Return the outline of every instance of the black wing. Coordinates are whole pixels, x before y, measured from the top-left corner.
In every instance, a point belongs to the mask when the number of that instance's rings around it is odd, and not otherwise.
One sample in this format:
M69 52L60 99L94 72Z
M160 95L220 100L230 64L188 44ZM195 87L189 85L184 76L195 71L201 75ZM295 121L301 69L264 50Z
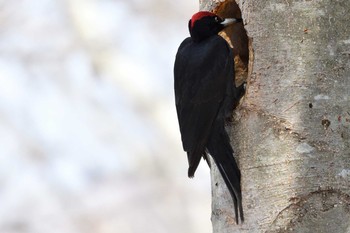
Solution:
M175 83L175 95L178 118L183 146L188 155L189 169L188 175L192 178L203 154L205 156L205 149L211 130L214 121L217 117L220 110L227 95L228 85L234 85L233 54L226 41L221 36L213 36L199 43L194 43L191 38L185 39L181 45L176 56L174 69Z

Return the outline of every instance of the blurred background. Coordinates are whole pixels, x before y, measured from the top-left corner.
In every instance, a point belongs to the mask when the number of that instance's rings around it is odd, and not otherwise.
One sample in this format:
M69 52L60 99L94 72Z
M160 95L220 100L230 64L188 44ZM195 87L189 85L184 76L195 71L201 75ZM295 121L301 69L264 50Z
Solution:
M137 233L141 232L164 233L211 233L210 210L210 175L206 163L202 162L194 180L187 178L187 158L182 149L173 96L173 63L178 46L188 34L187 23L192 14L198 10L198 0L147 0L43 0L39 1L25 0L8 1L0 0L0 210L0 233Z

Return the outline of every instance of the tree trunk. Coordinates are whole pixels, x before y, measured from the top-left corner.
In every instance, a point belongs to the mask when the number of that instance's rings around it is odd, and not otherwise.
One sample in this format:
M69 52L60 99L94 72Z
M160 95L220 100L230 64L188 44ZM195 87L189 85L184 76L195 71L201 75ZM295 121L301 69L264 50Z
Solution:
M249 44L245 34L228 34L228 41L233 38L244 43L237 43L235 65L240 67L237 76L247 78L248 83L247 92L241 106L235 111L233 122L228 126L236 159L239 163L242 174L243 205L245 213L245 222L239 226L235 225L232 201L228 191L214 163L211 171L213 196L212 211L213 233L240 232L327 232L341 233L350 232L350 72L350 7L349 0L313 0L309 1L275 0L258 1L248 0L219 2L212 1L200 1L200 9L211 10L221 15L230 14L242 14L247 32L251 42L249 62L239 61L240 53L247 54Z

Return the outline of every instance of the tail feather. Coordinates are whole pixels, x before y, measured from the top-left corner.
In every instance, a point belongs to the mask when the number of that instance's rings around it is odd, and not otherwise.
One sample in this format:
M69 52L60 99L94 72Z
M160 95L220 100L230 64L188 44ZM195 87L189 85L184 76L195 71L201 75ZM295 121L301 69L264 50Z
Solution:
M211 136L208 142L207 148L209 152L213 158L226 185L232 197L234 205L235 217L237 225L238 223L239 215L242 222L244 221L243 211L242 204L242 198L240 182L241 176L240 171L235 160L233 156L233 150L230 144L230 140L224 128L224 125L217 123L213 125Z
M188 156L189 167L188 170L188 176L189 178L193 178L196 170L197 169L201 159L203 155L202 154L202 153L197 154L193 153L191 155L191 152L187 152Z

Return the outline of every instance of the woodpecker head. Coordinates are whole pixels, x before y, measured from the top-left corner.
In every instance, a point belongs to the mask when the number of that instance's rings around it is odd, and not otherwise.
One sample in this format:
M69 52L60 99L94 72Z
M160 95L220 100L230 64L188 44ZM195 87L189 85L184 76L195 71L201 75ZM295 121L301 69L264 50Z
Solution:
M196 41L200 41L211 36L216 34L222 30L227 26L233 23L242 21L242 19L230 18L228 18L224 19L215 14L211 12L205 11L200 11L192 16L191 20L189 22L189 28L190 34L193 40Z

